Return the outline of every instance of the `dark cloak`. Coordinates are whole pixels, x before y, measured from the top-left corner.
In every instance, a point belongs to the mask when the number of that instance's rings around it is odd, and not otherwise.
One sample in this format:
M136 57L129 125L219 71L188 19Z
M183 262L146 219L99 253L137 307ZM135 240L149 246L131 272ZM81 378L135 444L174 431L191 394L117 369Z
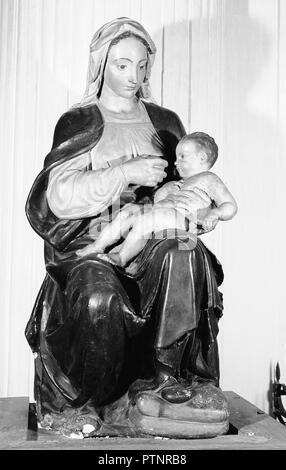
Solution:
M35 396L40 414L50 411L60 411L66 403L73 405L90 398L90 387L97 386L96 403L104 404L116 399L127 390L129 384L139 376L151 374L151 362L149 358L152 347L168 347L189 331L196 331L191 346L187 347L181 371L186 379L195 375L219 383L219 362L217 345L218 321L222 313L222 297L218 290L223 278L223 270L215 257L198 238L196 246L190 246L188 251L178 249L179 243L185 243L181 236L159 240L151 239L135 261L136 268L130 276L93 256L79 260L74 252L90 240L88 230L91 221L95 222L96 217L71 220L59 219L50 210L46 195L50 170L55 167L92 149L103 135L104 123L101 113L95 104L84 108L76 108L64 114L57 123L51 152L46 156L43 169L34 182L26 204L26 213L32 228L45 240L45 259L47 274L41 287L25 331L26 337L32 350L36 354L35 369ZM106 368L98 369L96 386L87 367L87 385L84 391L82 373L80 366L85 359L75 360L73 355L80 354L75 348L76 341L86 350L84 357L88 356L84 342L84 333L90 333L90 327L82 319L83 301L80 306L76 301L86 287L96 282L100 285L100 295L105 309L113 308L117 312L112 324L117 331L117 348L105 349L105 343L110 342L105 333L93 341L93 357L104 353L108 355L112 370L102 386ZM176 114L166 109L150 103L144 103L150 118L164 145L164 156L168 161L167 177L164 182L177 178L174 166L176 145L185 132L181 122ZM152 201L153 188L140 187L136 195L136 203L143 204ZM74 340L75 325L68 327L72 310L77 321L76 330L81 332L82 341ZM121 356L115 368L112 362L117 356Z

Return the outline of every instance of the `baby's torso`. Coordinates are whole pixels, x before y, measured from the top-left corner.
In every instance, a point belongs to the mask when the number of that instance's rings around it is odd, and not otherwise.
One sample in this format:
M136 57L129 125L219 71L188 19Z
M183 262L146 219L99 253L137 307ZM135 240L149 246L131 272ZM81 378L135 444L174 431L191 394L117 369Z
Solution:
M188 196L192 198L192 193L198 195L203 195L204 197L209 199L209 203L212 204L212 199L210 194L210 190L212 182L212 173L206 171L192 176L188 178L177 181L172 181L167 183L160 189L162 196L167 197L168 194L174 194L183 191L188 190Z
M190 190L194 190L198 188L203 191L207 194L209 195L209 192L212 179L212 173L206 171L192 176L186 179L183 179L177 182L178 183L180 184L180 189L183 190L187 189Z
M160 212L160 207L167 208L172 208L172 199L169 207L168 196L177 195L181 194L188 198L188 202L186 205L186 209L179 206L172 209L185 218L192 220L192 223L198 228L200 228L203 219L210 208L215 207L215 203L211 196L213 192L211 189L213 184L214 174L209 172L202 172L186 179L182 179L178 181L172 181L167 183L160 188L155 195L154 202Z

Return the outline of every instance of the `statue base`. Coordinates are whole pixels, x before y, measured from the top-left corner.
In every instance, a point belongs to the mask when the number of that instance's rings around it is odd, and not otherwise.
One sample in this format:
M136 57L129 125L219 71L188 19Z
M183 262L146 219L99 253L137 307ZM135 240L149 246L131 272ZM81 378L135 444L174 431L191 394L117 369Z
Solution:
M30 449L37 450L41 449L74 450L87 450L108 451L112 449L119 452L126 450L140 452L152 449L152 450L170 453L169 449L188 452L195 450L212 450L216 449L225 450L286 450L286 428L266 413L233 391L226 391L224 394L229 404L230 412L230 426L226 435L219 435L213 438L184 439L180 438L172 439L164 437L149 436L145 434L126 437L125 428L119 425L113 427L114 435L107 432L105 436L86 439L70 439L60 434L39 428L35 411L35 403L29 403L28 397L13 397L0 399L0 448L9 450L14 449ZM108 423L105 430L108 431Z
M195 386L184 388L177 385L168 387L170 396L169 401L163 397L168 388L152 391L143 391L130 398L128 393L112 404L96 410L88 403L80 408L67 408L58 414L52 413L46 414L39 424L41 428L54 431L69 437L94 437L115 436L138 437L146 435L173 438L185 438L183 439L213 437L227 433L229 426L229 408L226 398L219 388L210 383L202 383ZM184 391L188 397L182 400L182 396L178 396L178 387L180 392Z

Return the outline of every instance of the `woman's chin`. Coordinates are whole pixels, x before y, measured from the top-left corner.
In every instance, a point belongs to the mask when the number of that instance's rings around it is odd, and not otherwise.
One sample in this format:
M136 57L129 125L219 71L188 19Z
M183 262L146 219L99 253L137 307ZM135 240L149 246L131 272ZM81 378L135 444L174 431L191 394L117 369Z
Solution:
M135 88L129 89L127 88L121 91L119 96L121 96L123 98L131 99L135 97L138 90Z

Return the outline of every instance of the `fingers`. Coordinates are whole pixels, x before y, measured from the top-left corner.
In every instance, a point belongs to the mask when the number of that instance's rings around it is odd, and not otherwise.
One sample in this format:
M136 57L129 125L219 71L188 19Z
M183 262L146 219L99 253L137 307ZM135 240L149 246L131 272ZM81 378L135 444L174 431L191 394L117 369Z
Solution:
M146 181L145 185L150 186L150 185L154 186L163 181L163 179L167 176L166 172L156 169L152 169L152 171L150 171Z
M156 180L157 181L152 180L148 180L145 184L144 182L144 186L151 187L156 187L158 185L158 181Z
M175 203L181 206L187 207L185 208L188 209L193 209L194 207L194 201L190 201L190 200L187 196L179 195L174 195L174 199Z
M153 167L155 167L164 168L168 166L168 162L164 159L163 158L158 156L147 155L143 154L145 155L142 155L142 158L146 159L146 163L147 162Z
M168 162L167 161L160 158L157 159L157 158L152 161L153 163L153 167L167 168L166 167L168 166Z
M148 169L148 172L150 176L155 176L153 177L166 175L166 173L163 168L153 167L152 167Z
M211 218L213 219L207 219L202 222L203 229L208 232L213 230L216 226L218 222L218 219L217 219Z
M160 157L148 156L143 155L130 160L122 165L126 165L125 171L126 177L129 183L138 184L146 186L156 186L157 183L162 181L167 175L164 169L168 166L167 162Z
M182 189L180 192L180 194L184 194L188 197L191 197L192 199L197 201L205 205L205 206L210 204L210 200L208 196L204 191L199 188L195 187L195 190L191 189Z
M153 179L157 181L158 182L162 182L165 177L167 176L166 172L162 171L157 171L153 172L150 176L150 179Z
M196 186L190 191L192 191L196 193L202 197L206 199L208 199L208 196L205 191L200 188L197 186Z

